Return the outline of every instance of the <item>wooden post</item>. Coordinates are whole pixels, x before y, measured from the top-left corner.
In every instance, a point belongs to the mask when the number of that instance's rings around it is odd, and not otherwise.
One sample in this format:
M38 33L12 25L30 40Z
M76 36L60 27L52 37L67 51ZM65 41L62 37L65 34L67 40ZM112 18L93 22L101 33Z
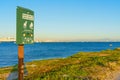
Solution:
M22 44L23 45L18 45L18 80L23 80L24 72L24 45Z

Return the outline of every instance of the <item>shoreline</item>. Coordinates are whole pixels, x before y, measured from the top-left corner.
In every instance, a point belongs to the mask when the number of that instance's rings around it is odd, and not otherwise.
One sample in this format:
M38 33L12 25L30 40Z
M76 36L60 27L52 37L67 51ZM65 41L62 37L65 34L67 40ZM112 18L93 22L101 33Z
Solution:
M105 50L97 52L80 52L68 57L63 59L59 58L43 60L38 60L30 62L25 63L25 74L26 74L24 78L25 78L25 80L29 79L30 76L34 78L32 79L37 79L39 75L39 79L40 77L41 79L43 75L44 77L44 79L42 80L49 78L45 76L48 76L48 74L50 79L59 78L63 79L64 80L65 77L69 79L75 78L76 79L90 79L111 80L119 80L120 78L120 72L119 74L120 68L120 48L118 48L114 50ZM12 78L15 75L17 75L17 65L13 66L4 68L0 68L0 77L4 77L5 79L5 74L7 78L8 77L12 75ZM56 77L52 77L56 75L53 74L57 74ZM91 72L92 70L92 74ZM38 73L39 71L39 74ZM73 75L74 74L76 75ZM4 76L1 76L2 75Z

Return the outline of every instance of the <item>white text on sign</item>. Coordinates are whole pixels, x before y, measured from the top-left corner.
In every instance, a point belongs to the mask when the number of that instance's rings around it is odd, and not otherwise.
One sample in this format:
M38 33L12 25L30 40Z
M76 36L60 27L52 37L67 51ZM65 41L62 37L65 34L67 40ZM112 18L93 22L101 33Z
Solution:
M29 14L23 13L22 14L22 19L31 20L33 21L34 20L34 16Z

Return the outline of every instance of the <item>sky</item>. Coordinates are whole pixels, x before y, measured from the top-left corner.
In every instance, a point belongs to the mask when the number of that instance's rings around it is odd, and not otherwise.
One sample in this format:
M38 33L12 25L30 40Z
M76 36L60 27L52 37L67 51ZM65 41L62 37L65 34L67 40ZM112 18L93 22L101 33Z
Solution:
M105 40L115 40L120 41L120 0L0 0L0 38L3 37L16 37L16 10L17 6L19 6L27 8L33 10L35 14L34 29L35 34L35 38L39 38L40 40L44 40L63 41L91 41L98 40L96 41Z

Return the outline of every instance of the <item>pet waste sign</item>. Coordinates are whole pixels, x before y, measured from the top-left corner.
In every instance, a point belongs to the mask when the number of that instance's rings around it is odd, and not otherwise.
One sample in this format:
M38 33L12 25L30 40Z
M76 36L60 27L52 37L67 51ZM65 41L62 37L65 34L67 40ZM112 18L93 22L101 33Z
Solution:
M30 44L34 43L34 12L32 10L25 8L21 7L17 7L16 13L17 11L17 15L16 18L17 16L16 21L16 42L18 45L18 80L23 80L24 76L24 44Z
M17 28L16 33L16 43L19 44L32 44L34 41L34 12L32 10L21 7L17 7L17 26L16 30Z

